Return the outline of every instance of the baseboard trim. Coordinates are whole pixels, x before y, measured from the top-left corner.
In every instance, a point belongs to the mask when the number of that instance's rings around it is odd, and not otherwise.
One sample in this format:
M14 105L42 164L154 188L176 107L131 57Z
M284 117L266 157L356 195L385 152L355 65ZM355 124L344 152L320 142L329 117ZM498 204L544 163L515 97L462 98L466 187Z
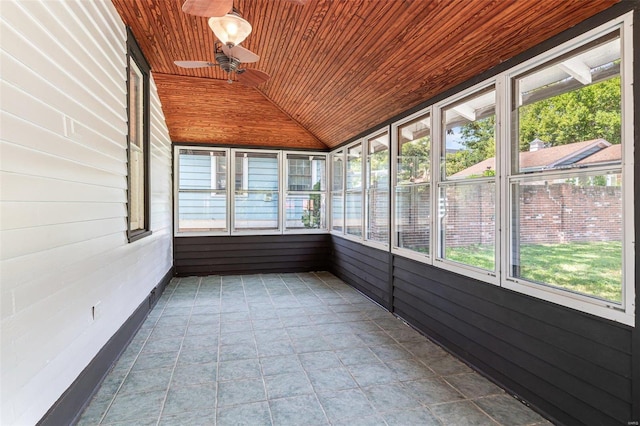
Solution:
M172 266L160 281L151 291L147 299L143 300L138 307L85 368L76 379L42 418L37 424L43 426L56 426L64 424L75 424L104 379L112 366L118 359L138 330L174 275L174 270Z

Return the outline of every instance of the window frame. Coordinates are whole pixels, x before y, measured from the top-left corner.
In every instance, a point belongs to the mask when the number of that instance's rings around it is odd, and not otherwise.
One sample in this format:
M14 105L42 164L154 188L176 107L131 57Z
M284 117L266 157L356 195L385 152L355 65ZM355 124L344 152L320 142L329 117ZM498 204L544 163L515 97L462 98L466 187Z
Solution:
M371 141L386 135L387 147L387 171L389 176L391 172L390 168L391 148L391 140L388 126L385 127L377 131L366 136L362 141L363 158L362 156L364 174L362 184L362 208L364 221L362 231L362 237L365 244L380 248L387 250L390 245L391 232L390 223L391 196L390 192L391 176L387 178L387 217L389 218L387 222L387 240L383 242L369 238L369 194L371 179L371 171L369 162L370 150L370 145Z
M330 155L326 152L306 151L282 151L282 160L283 164L281 170L282 174L281 178L283 194L281 198L282 220L282 229L285 234L310 234L325 233L329 232L330 213L328 197L330 192L329 187L330 183L329 174L329 167L328 163L331 159ZM317 228L287 228L286 223L286 208L287 198L290 194L309 195L314 195L318 194L324 197L324 210L325 222L323 227ZM324 189L317 190L289 190L289 169L288 156L290 155L321 156L325 158L324 175ZM312 164L310 169L312 184L314 172Z
M500 80L493 77L457 93L433 105L432 126L432 153L431 157L432 171L432 238L431 245L433 264L443 269L471 277L495 285L500 285L501 245L501 237L500 230L502 214L500 200L502 194L500 180L502 163L500 158L501 144L505 143L500 132L502 125L502 112L504 108L500 100L503 98L504 86ZM442 190L447 187L468 186L491 182L495 185L494 196L496 201L494 208L494 270L492 271L447 259L440 256L442 245L441 237L442 233L442 227L440 219L440 195ZM455 179L447 178L443 169L446 165L442 158L442 151L444 142L443 131L444 110L460 102L493 89L495 93L495 145L496 149L495 160L495 175L491 177L481 177L469 179Z
M230 199L229 201L230 188L228 184L230 176L229 161L231 149L225 148L219 148L192 146L175 145L174 148L174 223L174 235L178 237L187 236L209 236L230 235ZM179 203L180 185L180 150L201 151L210 153L213 152L224 152L227 163L226 174L227 184L225 190L226 204L225 208L226 212L225 230L217 231L208 230L196 231L180 231ZM222 191L218 189L212 188L200 192L212 194L211 189L218 191ZM210 195L214 199L221 199L223 195Z
M634 144L633 63L633 12L629 12L619 17L582 34L508 70L500 76L503 80L505 96L503 102L504 114L509 114L513 94L511 81L534 69L555 61L559 57L574 51L597 39L615 31L619 31L621 48L621 65L620 69L621 87L621 124L622 158L619 166L597 166L588 168L589 172L604 171L620 168L622 176L622 304L618 304L561 288L512 277L510 269L511 260L512 206L512 196L509 186L515 181L563 175L562 170L538 171L526 174L513 172L511 166L513 147L511 140L514 123L509 119L503 126L503 132L509 142L505 145L502 155L504 178L502 184L503 192L501 210L505 213L503 221L502 244L504 251L500 259L502 272L500 285L504 288L604 318L633 326L635 321L635 248L633 238L635 228L634 217L634 175ZM579 174L583 172L574 170L567 173Z
M150 219L150 146L150 67L131 30L127 27L126 97L127 125L127 219L127 239L130 244L152 234ZM131 84L130 76L132 60L142 76L142 142L143 176L142 180L143 188L142 200L144 204L142 213L144 224L141 228L132 229L132 189L133 185L132 178L132 163L131 120L132 109L130 92Z
M434 194L433 187L434 171L433 164L434 130L433 107L430 106L391 124L391 158L390 162L391 170L391 222L390 229L391 239L390 244L392 253L427 264L433 264L433 260L434 240L433 235L434 223L433 210ZM397 194L396 189L398 186L397 178L398 168L399 144L398 135L399 128L421 117L427 116L430 123L430 133L431 143L429 160L430 170L429 183L430 215L429 225L430 229L429 249L429 253L423 254L417 251L398 246L398 234L396 229L397 221L396 215L397 211Z

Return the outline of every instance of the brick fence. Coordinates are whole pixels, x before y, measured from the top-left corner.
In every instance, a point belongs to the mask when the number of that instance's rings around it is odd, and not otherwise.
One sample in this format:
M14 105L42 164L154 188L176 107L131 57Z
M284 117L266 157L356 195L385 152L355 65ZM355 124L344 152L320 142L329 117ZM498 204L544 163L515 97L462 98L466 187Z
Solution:
M520 244L550 244L599 241L620 241L622 236L622 192L620 186L579 186L568 183L555 183L548 185L532 184L519 186L519 209L514 212L519 217ZM453 186L446 190L446 198L440 201L446 212L441 218L446 237L446 247L462 247L470 245L493 245L495 240L494 188L491 184ZM426 187L405 188L397 193L398 231L401 246L422 251L427 251L430 234L430 196ZM380 209L380 215L387 216L386 209ZM371 209L370 214L375 217L377 209Z

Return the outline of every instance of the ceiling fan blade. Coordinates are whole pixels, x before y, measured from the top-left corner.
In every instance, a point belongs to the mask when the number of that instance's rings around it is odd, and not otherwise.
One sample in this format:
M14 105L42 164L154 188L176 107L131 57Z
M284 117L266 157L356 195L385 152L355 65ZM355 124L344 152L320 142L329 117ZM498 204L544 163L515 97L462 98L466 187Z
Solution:
M233 9L233 0L186 0L182 7L183 12L193 15L208 17L218 17L223 16Z
M218 64L210 62L204 61L174 61L174 64L180 67L185 68L196 68L209 67L218 66Z
M260 58L258 55L243 47L239 45L237 45L231 48L225 45L222 45L222 50L228 57L232 57L238 59L242 63L252 63L257 62Z
M253 69L245 69L245 71L237 75L238 82L242 84L250 87L254 87L268 80L270 77L268 74L262 71Z

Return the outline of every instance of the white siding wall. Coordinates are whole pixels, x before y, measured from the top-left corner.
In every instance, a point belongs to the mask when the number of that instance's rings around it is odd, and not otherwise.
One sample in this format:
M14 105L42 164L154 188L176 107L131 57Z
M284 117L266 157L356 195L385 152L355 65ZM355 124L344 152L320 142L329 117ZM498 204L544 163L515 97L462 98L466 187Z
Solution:
M171 217L171 156L170 141L155 86L151 84L151 221L152 235L129 245L126 238L126 172L126 30L109 0L0 1L1 92L0 119L0 189L1 425L33 424L41 418L172 266ZM92 319L91 308L99 302L97 319Z

